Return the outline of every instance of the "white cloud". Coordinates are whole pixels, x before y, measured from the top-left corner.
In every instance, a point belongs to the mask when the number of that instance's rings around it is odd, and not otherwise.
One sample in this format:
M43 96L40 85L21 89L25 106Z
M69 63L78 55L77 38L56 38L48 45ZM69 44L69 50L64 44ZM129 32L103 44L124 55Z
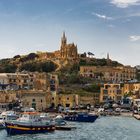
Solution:
M140 12L136 12L138 13L132 13L127 16L129 17L140 17Z
M115 28L115 25L111 24L109 24L108 27L113 28Z
M126 8L133 5L140 5L140 0L111 0L110 3L115 5L120 8Z
M129 37L130 41L139 41L140 40L140 36L134 35L130 36Z
M94 13L91 14L99 18L107 20L112 20L114 18L110 17L109 17L105 15L103 15L96 13L92 12Z

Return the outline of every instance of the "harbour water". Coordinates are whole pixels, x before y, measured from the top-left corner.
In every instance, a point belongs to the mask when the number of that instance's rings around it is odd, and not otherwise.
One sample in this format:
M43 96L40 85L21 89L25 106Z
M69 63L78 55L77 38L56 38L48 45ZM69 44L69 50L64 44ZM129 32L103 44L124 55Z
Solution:
M120 117L101 117L98 119L93 123L73 123L71 124L77 127L77 129L70 131L56 131L52 133L39 134L31 135L25 135L7 136L6 130L0 130L0 140L140 140L140 121L137 120L131 117L122 117L118 116Z

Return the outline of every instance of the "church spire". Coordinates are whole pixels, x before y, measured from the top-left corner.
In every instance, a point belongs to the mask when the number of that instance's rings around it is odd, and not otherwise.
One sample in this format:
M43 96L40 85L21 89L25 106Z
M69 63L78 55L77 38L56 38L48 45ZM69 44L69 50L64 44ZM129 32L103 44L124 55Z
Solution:
M67 38L65 36L65 31L63 31L63 38Z
M107 64L108 66L111 65L111 60L109 56L109 53L107 53Z
M109 55L109 53L107 53L107 60L110 60Z
M67 41L67 39L65 35L65 32L63 32L63 35L61 39L61 45L66 45Z

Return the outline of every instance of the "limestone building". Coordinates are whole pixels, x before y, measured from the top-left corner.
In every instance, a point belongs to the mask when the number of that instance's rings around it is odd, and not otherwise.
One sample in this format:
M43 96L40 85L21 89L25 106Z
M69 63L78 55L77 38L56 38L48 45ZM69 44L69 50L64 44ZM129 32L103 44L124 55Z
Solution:
M106 102L106 101L110 100L117 101L115 102L121 101L122 98L124 93L123 90L123 88L119 85L121 84L104 84L104 87L101 87L100 94L100 102L103 103L101 102Z
M54 107L63 106L65 109L65 107L69 107L69 108L77 106L79 103L79 96L75 94L58 94L55 96L50 96L50 104L52 108Z
M132 97L134 98L132 99L140 98L140 83L125 83L123 89L124 87L124 93L130 95Z
M21 73L17 72L19 73L0 73L0 90L40 90L45 91L51 89L49 90L54 90L55 92L58 88L58 79L57 75L52 75L54 76L44 73L43 71L42 73L36 72L26 72L22 73L21 71ZM53 80L51 84L50 81L50 80Z
M65 107L69 107L70 108L74 107L78 105L78 95L73 94L65 95L59 94L57 97L57 106L61 105L61 106Z
M1 91L0 92L0 108L1 112L3 110L5 110L9 108L9 104L10 104L16 101L17 100L16 95L16 93L12 91L11 92Z
M105 81L114 82L123 82L136 79L136 69L132 67L128 66L113 67L109 66L81 66L80 69L80 75L84 77L89 77L95 79L93 78Z
M28 92L21 93L20 97L21 95L20 99L22 103L22 106L25 108L31 108L31 107L38 111L42 111L46 109L47 105L45 104L47 104L46 99L46 93L44 92L35 92L31 91L33 92L26 91Z
M0 90L11 90L26 89L32 89L33 87L33 75L28 73L0 73Z

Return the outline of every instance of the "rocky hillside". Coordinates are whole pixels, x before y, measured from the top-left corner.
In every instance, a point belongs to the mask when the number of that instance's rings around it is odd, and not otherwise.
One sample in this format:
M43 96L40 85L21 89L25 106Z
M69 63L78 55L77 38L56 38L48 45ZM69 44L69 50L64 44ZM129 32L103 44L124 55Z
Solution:
M36 72L34 71L42 72L46 72L63 71L70 72L68 71L74 68L78 71L80 66L88 65L89 66L104 66L108 65L106 59L100 59L85 57L80 57L78 63L71 63L71 61L63 60L58 60L60 59L53 60L49 59L49 60L40 59L38 55L35 53L31 53L23 56L17 55L12 58L2 59L0 61L0 73L5 72L9 73L8 72L22 71L26 70L24 71ZM112 67L121 66L123 65L116 61L110 61L110 65L108 66L114 66Z

